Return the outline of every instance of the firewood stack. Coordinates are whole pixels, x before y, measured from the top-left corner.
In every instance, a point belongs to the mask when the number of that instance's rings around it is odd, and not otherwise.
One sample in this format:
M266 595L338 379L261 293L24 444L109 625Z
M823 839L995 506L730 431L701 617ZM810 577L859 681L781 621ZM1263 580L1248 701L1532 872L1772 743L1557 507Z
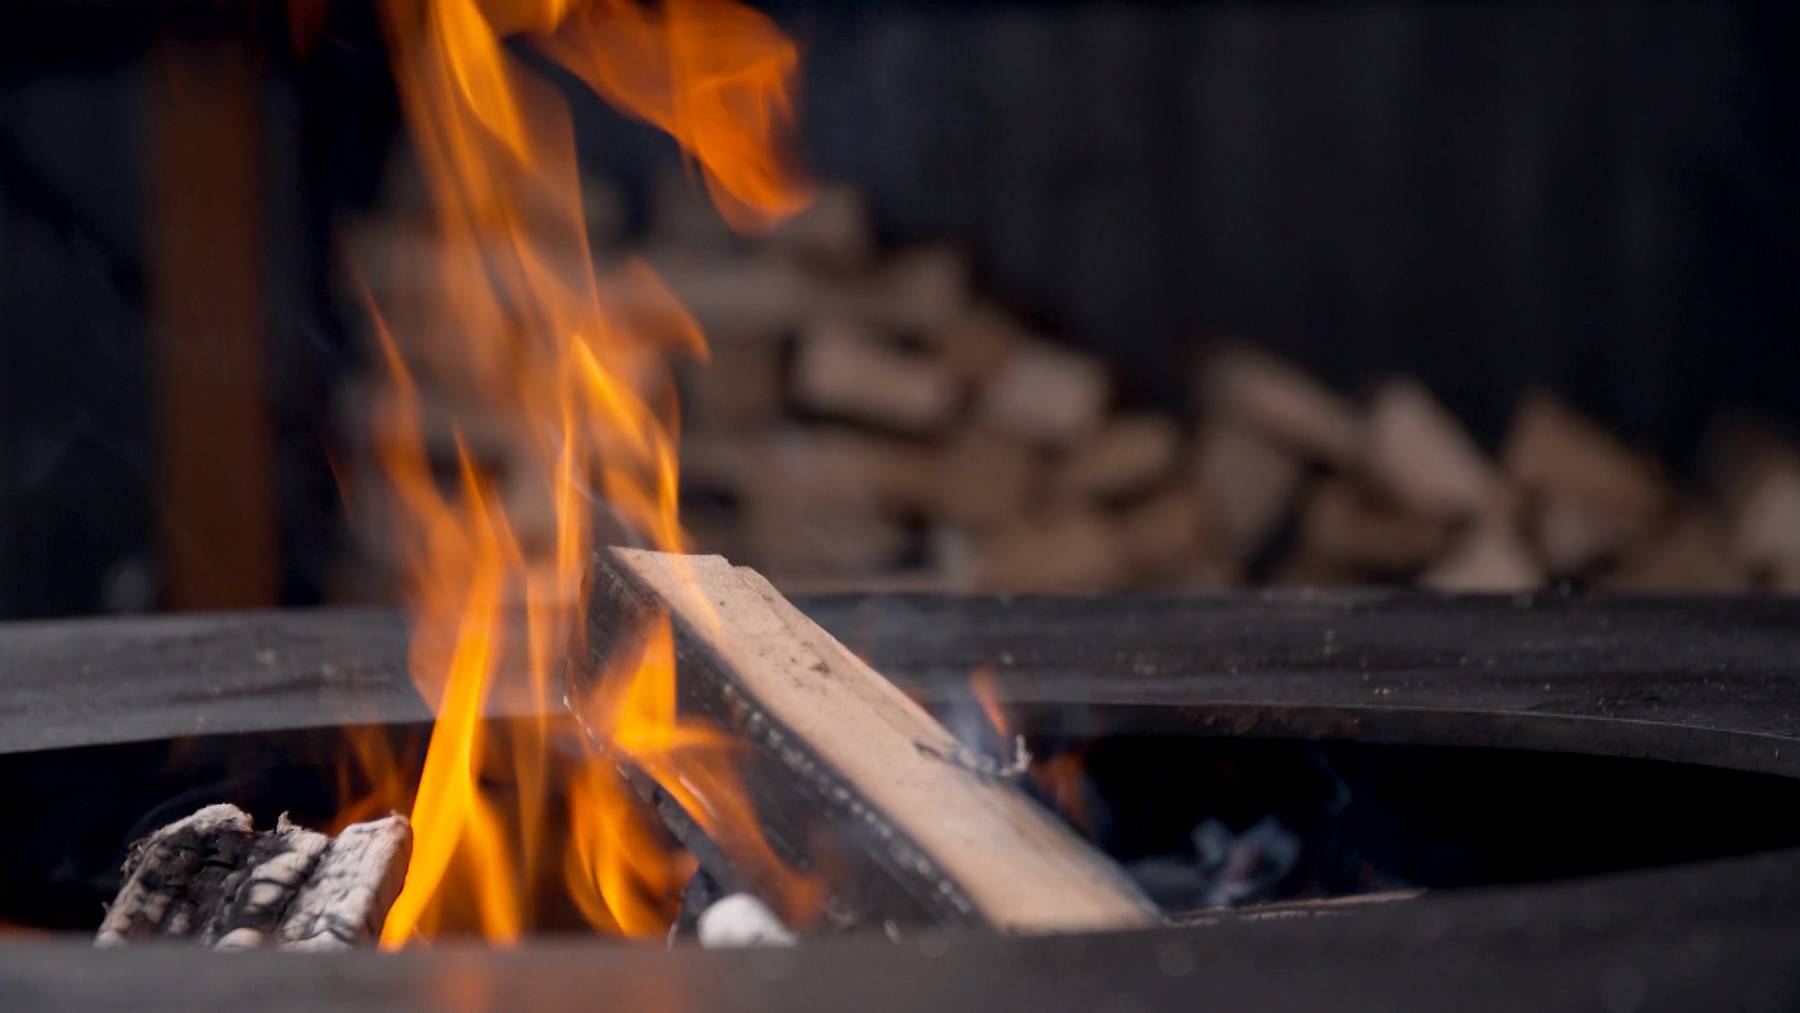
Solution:
M1328 389L1289 364L1245 346L1211 350L1199 365L1188 414L1137 410L1118 402L1107 362L1046 337L974 287L967 258L947 245L881 250L861 194L848 186L825 186L811 209L767 236L748 240L727 231L688 179L661 187L639 253L691 311L710 343L711 362L682 367L684 517L698 549L754 566L790 587L870 586L1033 591L1415 582L1446 590L1514 592L1564 583L1641 591L1800 589L1800 452L1778 435L1741 424L1723 428L1712 441L1703 490L1683 490L1655 460L1624 444L1548 392L1523 400L1498 453L1489 453L1420 383L1392 377L1355 399ZM504 462L507 442L457 413L465 441ZM519 502L511 512L528 528L543 509ZM597 236L621 217L599 201Z

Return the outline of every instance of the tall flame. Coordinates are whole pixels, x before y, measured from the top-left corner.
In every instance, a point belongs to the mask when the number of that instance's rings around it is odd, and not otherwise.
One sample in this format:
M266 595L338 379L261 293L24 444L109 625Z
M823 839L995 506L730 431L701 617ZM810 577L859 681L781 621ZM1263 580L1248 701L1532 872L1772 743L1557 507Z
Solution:
M560 94L518 58L516 46L529 43L564 64L616 105L668 131L698 164L723 214L738 226L763 226L805 204L808 191L778 143L791 125L796 50L764 17L724 0L669 0L654 7L626 0L387 0L381 10L404 114L431 198L432 251L405 298L371 298L388 380L375 417L376 455L395 506L391 542L405 572L415 621L410 671L437 716L410 807L416 840L405 886L382 930L384 947L455 929L510 942L531 926L543 882L560 878L568 902L598 928L636 934L662 931L692 860L666 846L614 765L615 753L661 783L709 832L753 851L749 861L772 863L731 772L729 738L677 718L672 637L663 627L580 708L603 741L596 745L546 714L560 697L563 655L581 659L582 571L596 542L621 537L673 552L685 547L677 513L677 415L667 356L707 354L696 324L643 264L598 279L588 250L572 127ZM420 403L424 385L505 424L519 450L507 476L490 475L458 431L453 482L434 469ZM496 694L524 695L539 717L501 727L481 719ZM394 757L365 742L360 755L385 799L400 791ZM542 536L517 516L521 500L547 508L551 521ZM566 804L569 833L550 835L547 808ZM630 286L631 300L610 298L615 286Z

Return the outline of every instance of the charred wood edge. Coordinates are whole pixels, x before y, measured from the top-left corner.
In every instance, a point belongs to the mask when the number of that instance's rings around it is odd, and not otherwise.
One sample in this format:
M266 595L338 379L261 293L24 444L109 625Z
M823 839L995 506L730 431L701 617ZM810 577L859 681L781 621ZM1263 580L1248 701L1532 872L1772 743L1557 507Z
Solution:
M1019 805L1035 827L1047 833L1046 848L1061 848L1080 866L1079 873L1093 876L1097 882L1088 885L1085 903L1093 905L1093 891L1101 890L1110 909L1102 920L1078 926L1068 923L1034 928L1052 930L1138 927L1161 923L1162 914L1123 869L1012 782L1020 779L1008 772L1015 767L1022 774L1030 759L1022 734L1014 737L1014 756L1004 764L984 755L979 771L966 771L998 796ZM921 706L806 615L759 574L749 568L736 567L732 570L758 593L760 597L820 659L834 659L851 673L861 673L903 709L915 713L929 734L912 740L913 750L932 745L927 739L935 735L939 751L965 751L959 741ZM1019 865L1039 856L1018 854ZM1033 928L1009 923L1008 928ZM1066 905L1073 907L1075 898L1069 897ZM950 781L946 786L954 789L958 783Z
M870 690L886 705L890 694L931 733L909 744L948 753L956 740L750 571L734 568L718 557L684 557L680 565L651 553L607 549L597 555L590 575L588 668L569 667L572 695L577 698L612 658L637 649L655 617L667 614L673 627L683 706L722 723L754 747L747 784L770 846L802 870L823 878L828 896L826 918L836 924L878 923L993 924L1019 929L1076 927L1034 923L1028 911L983 911L964 884L889 813L869 801L851 777L839 770L737 683L743 677L683 608L708 607L698 600L670 601L646 573L677 564L697 583L692 593L740 599L776 619L780 631L756 634L792 646L791 664L818 672L821 687L838 684L849 701ZM1037 832L1053 843L1051 856L1032 855L1020 875L1063 876L1073 893L1070 908L1107 924L1153 924L1157 912L1116 867L998 777L981 775L952 763L946 766L977 777L1007 805L1024 804L1005 813L993 809L992 825L1022 840ZM834 828L834 840L848 848L839 858L861 868L823 870L810 861L808 830L820 816ZM754 893L767 885L760 870L733 869ZM691 821L675 820L670 828L679 837L702 842ZM878 719L871 732L901 733ZM955 790L968 791L969 781L950 781ZM727 621L722 637L741 636ZM1047 891L1063 885L1046 881ZM1025 826L1006 822L1018 816Z
M250 816L232 805L212 805L162 828L133 844L124 867L125 881L96 935L96 946L114 946L147 939L188 939L221 950L269 947L297 950L341 950L372 940L403 882L412 839L406 818L398 815L347 827L336 839L292 825L283 815L273 831L255 831Z
M1169 914L1169 924L1182 927L1207 927L1239 922L1350 915L1366 910L1415 900L1426 894L1424 889L1403 889L1328 898L1316 898L1259 904L1233 908L1211 908Z
M1022 734L1013 736L1011 758L1003 760L959 744L948 750L923 742L914 742L916 750L921 754L983 777L1007 781L1020 781L1028 772L1033 757Z
M828 887L824 913L826 924L843 930L877 922L921 920L936 924L979 924L974 904L900 829L858 799L847 781L835 775L803 742L784 734L766 712L722 679L709 686L722 700L701 703L709 719L723 722L762 752L779 760L807 805L817 806L835 824L855 824L886 845L883 849L856 849L878 875L897 886L912 906L903 909L869 910L835 887ZM591 650L585 672L572 657L566 671L573 697L578 699L592 678L604 671L609 658L637 652L653 620L665 612L654 604L653 592L597 559L590 577L588 642ZM730 892L740 889L765 897L774 888L766 871L739 867L676 800L626 758L615 756L615 761L642 796L653 805L668 830L694 855L702 868ZM812 871L802 827L789 828L766 820L760 828L775 854L801 871ZM723 664L678 616L673 618L678 669ZM770 807L757 798L757 812L764 817ZM684 689L695 680L682 678Z

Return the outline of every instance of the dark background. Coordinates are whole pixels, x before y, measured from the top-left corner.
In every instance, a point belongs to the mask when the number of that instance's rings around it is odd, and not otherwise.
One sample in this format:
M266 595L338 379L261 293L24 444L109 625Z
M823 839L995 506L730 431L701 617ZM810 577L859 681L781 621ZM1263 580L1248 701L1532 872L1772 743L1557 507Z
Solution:
M1800 422L1797 269L1800 265L1793 5L779 3L767 7L803 43L805 148L818 175L862 183L890 237L965 242L986 285L1067 339L1113 357L1136 401L1180 404L1188 355L1201 340L1226 333L1265 342L1346 390L1391 370L1420 375L1484 441L1496 441L1522 388L1547 383L1629 439L1687 466L1709 420L1726 408ZM32 3L11 10L0 63L0 616L39 616L147 608L318 602L343 530L329 467L332 387L357 359L329 271L336 226L375 202L398 127L378 32L366 7L333 2L319 43L296 56L281 5ZM205 405L241 391L216 352L224 341L258 349L273 451L216 495L170 478L207 447L171 451L161 433L195 430L231 442ZM236 484L272 488L277 530L266 579L191 581L170 558L233 522ZM621 180L635 216L674 149L659 136L579 97L576 115L589 168ZM252 211L253 233L195 231L167 216L170 189L186 185ZM200 53L211 75L170 87L170 67ZM207 255L181 268L157 255L195 241ZM234 289L253 298L246 315L210 314ZM254 153L248 173L218 157L238 148Z

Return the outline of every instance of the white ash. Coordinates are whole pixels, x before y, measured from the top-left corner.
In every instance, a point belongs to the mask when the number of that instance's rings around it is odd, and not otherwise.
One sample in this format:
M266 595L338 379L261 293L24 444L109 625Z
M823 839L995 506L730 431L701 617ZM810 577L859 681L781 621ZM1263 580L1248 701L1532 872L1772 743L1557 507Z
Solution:
M734 893L721 899L706 909L698 918L698 938L702 947L710 949L794 945L796 939L773 911L759 899L747 893Z
M125 882L106 913L95 942L102 947L155 939L180 939L216 949L275 948L305 950L335 950L372 942L404 879L411 846L410 824L399 814L346 828L336 839L293 825L284 814L272 831L256 831L249 815L232 805L212 805L158 830L133 844L124 867Z

